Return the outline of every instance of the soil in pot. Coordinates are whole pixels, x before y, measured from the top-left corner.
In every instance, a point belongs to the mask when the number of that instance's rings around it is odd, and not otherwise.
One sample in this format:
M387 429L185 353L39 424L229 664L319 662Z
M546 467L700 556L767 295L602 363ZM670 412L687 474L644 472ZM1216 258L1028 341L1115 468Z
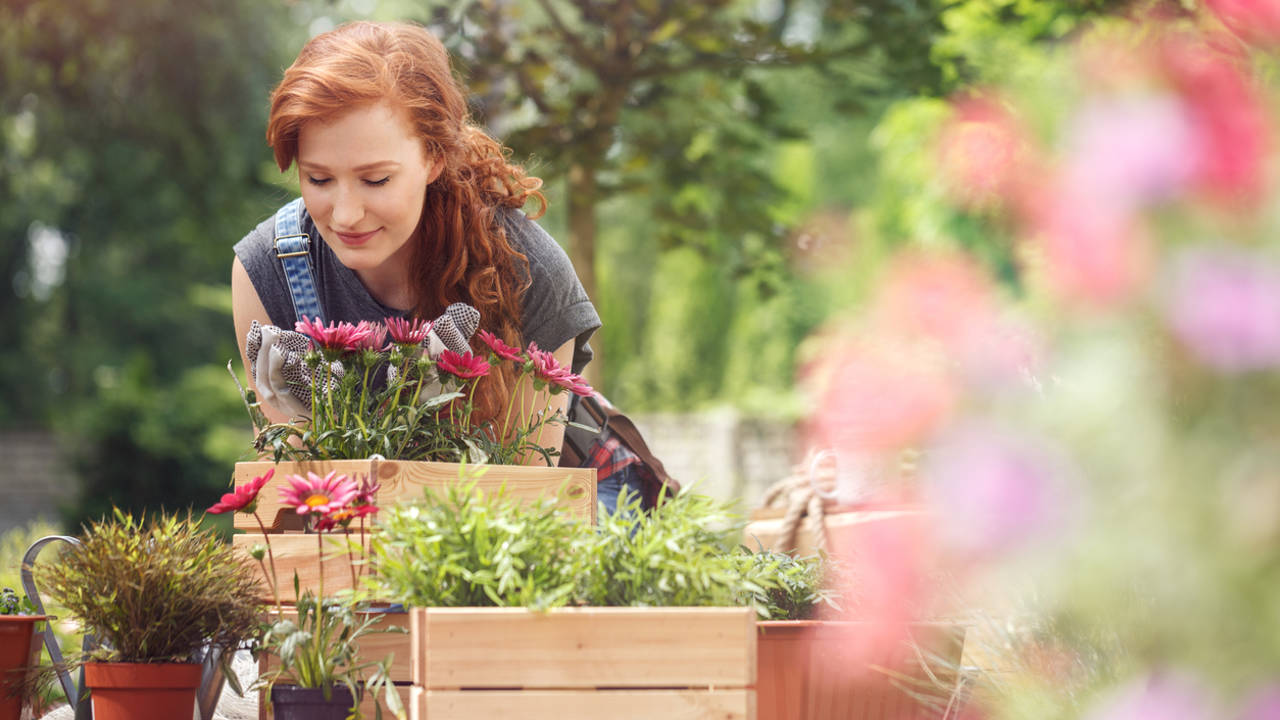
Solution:
M271 691L272 711L275 720L345 720L354 704L354 699L349 689L343 685L335 685L331 690L330 700L325 700L323 689L317 688L306 688L290 685L275 685Z
M38 664L41 647L37 626L45 620L45 616L0 616L0 720L16 720L20 718L23 705L23 696L11 692L22 683L25 677L24 669Z
M196 693L201 681L202 667L194 663L87 663L85 667L85 683L91 692L94 720L130 720L144 717L153 720L190 720L194 714Z

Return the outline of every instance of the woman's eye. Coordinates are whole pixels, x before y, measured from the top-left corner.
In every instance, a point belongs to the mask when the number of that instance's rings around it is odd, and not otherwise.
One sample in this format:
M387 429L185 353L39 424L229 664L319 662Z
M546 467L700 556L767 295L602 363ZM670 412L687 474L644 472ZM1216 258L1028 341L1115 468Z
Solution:
M379 180L367 180L363 181L368 185L373 186L381 186L385 184L390 180L389 175Z
M330 182L331 178L317 178L308 176L308 180L310 184L317 186L322 186Z

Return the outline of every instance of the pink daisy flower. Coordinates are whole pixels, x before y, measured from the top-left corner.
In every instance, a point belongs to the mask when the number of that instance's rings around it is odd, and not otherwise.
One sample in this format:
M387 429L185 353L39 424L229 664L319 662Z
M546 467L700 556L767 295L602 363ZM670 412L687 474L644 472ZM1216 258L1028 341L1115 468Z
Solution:
M446 349L441 355L437 364L440 369L461 379L472 379L487 375L491 367L486 360L477 356L470 352L460 354Z
M290 486L281 488L280 495L282 503L295 507L298 514L305 515L313 513L323 515L349 504L356 498L359 488L347 475L339 475L336 471L332 471L322 478L314 473L308 471L306 480L297 474L285 478Z
M573 375L567 368L562 367L552 352L539 350L536 343L530 343L528 351L533 367L535 377L543 382L567 389L571 389L573 384L568 378Z
M327 350L349 351L358 348L366 339L371 330L367 324L355 325L344 322L330 322L328 326L324 325L320 320L313 318L306 318L295 323L295 330L310 337L320 347Z
M366 329L368 334L357 343L357 349L380 351L386 348L388 332L386 327L378 323L366 321L362 321L357 325L357 329Z
M219 514L227 512L237 512L252 513L256 510L257 496L262 488L274 474L274 467L265 474L235 488L233 492L224 494L219 502L208 508L206 512L213 514Z
M522 363L525 359L523 353L517 348L508 345L500 338L494 334L486 330L480 330L478 334L485 343L498 357L518 363Z
M419 345L424 341L433 326L433 322L414 318L409 319L393 317L386 317L385 321L392 340L398 344Z
M380 509L373 505L354 505L337 508L316 519L315 529L320 532L328 531L340 526L346 528L355 520L377 513Z

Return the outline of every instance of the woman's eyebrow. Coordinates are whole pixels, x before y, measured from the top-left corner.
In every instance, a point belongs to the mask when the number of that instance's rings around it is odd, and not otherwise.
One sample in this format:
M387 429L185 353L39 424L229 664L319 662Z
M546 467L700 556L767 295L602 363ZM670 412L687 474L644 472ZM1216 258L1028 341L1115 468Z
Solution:
M397 169L401 166L398 162L391 160L384 160L363 164L352 169L357 173L375 169ZM299 168L328 172L329 168L321 164L312 162L302 161L298 161Z

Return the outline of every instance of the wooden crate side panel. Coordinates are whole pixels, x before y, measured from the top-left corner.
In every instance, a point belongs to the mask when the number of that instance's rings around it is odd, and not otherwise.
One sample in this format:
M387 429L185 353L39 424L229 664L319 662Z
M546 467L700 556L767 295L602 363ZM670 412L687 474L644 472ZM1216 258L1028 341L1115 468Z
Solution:
M347 552L347 537L341 533L320 535L321 545L317 543L317 534L271 534L270 544L282 602L297 603L293 582L296 572L299 582L299 595L309 590L319 594L321 563L316 560L318 555L323 549L324 595L330 597L342 590L353 588L351 559ZM247 554L253 546L264 541L260 533L233 535L232 546L243 552L244 561L254 567L262 589L262 598L270 603L274 601L265 572L270 572L271 562L264 557L265 567ZM355 556L357 579L359 583L361 556L357 552ZM351 540L359 542L359 533L352 533ZM366 567L366 574L372 571Z
M409 616L405 613L387 613L381 615L374 627L381 630L387 630L395 627L404 628L405 633L389 632L373 632L362 637L356 642L362 660L369 661L391 656L390 676L393 682L408 684L412 682L412 652L411 637L409 633ZM274 655L264 654L259 658L259 671L264 674L278 665L278 661ZM286 610L283 616L296 619L296 611Z
M754 685L756 669L754 616L751 608L568 608L539 614L518 608L421 608L412 610L415 652L414 683L430 689L493 688L524 688L749 687Z
M594 523L596 506L596 472L594 468L557 468L502 465L468 466L465 476L459 474L463 467L456 463L379 461L377 471L381 485L377 495L378 502L383 504L420 499L426 487L438 490L463 482L473 481L482 492L495 492L505 487L507 493L523 501L531 501L544 497L556 497L568 514ZM291 474L305 475L308 471L321 475L334 471L356 477L370 473L371 461L365 459L285 463L257 462L237 462L234 473L235 484L242 484L275 468L275 473L259 494L258 514L270 530L279 531L292 527L289 508L280 503L279 489L287 486L285 478ZM252 532L260 530L253 516L236 514L233 520L236 529Z
M410 716L418 720L473 720L477 718L520 718L524 720L653 720L755 720L754 690L741 688L717 690L614 690L602 691L582 690L456 691L425 690L415 686L412 699L413 711Z

